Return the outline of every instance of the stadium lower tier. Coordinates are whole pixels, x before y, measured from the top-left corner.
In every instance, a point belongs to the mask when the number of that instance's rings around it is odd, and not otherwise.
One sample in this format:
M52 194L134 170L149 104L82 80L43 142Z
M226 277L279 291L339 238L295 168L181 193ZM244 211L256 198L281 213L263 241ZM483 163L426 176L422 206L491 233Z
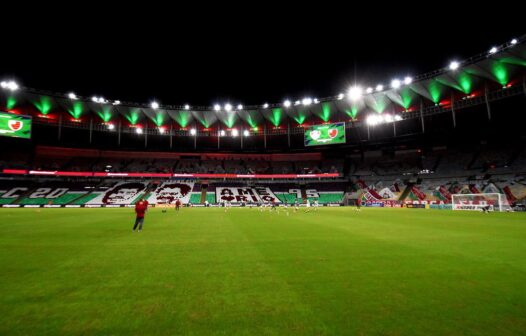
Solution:
M194 180L166 180L162 181L128 180L103 180L87 182L74 182L52 179L14 180L8 179L0 180L0 205L41 205L70 206L108 205L123 206L133 205L140 199L147 199L151 205L173 205L178 199L184 204L217 204L226 202L234 204L249 203L303 203L316 201L322 204L353 204L360 199L363 204L388 201L439 204L451 204L452 194L501 194L510 205L526 202L526 175L498 175L486 180L471 180L467 177L420 179L415 181L398 178L377 180L357 179L350 182L323 182L306 184L289 182L249 185L245 182L217 182L213 184Z
M341 203L343 199L346 183L327 183L324 187L316 189L287 184L284 191L284 185L276 185L246 186L242 184L230 185L202 185L192 180L144 181L118 181L110 182L106 181L95 185L93 183L87 184L80 182L76 183L66 182L0 180L0 205L80 205L84 206L95 205L133 205L140 199L146 199L150 204L161 205L173 205L178 199L184 204L206 204L204 203L214 204L226 202L234 204L249 203L286 203L291 204L296 202L317 201L322 204L335 203Z

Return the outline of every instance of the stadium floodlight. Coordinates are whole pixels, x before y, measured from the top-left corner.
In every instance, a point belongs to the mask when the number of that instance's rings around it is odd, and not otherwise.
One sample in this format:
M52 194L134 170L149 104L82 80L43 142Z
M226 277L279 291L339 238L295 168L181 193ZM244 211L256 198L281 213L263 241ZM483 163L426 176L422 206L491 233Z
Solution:
M345 96L343 93L339 93L337 98L338 100L342 100Z
M214 106L214 110L216 111L220 111L221 110L221 106L219 104L215 104Z
M78 99L75 93L71 92L69 93L68 94L68 98L72 100L76 100Z
M401 85L401 81L398 79L393 79L391 82L391 87L395 89L398 89Z
M121 104L120 100L115 100L113 103L113 105L120 105Z
M458 69L460 65L458 61L452 61L451 63L450 61L449 68L450 70L454 71Z
M109 130L114 130L115 126L114 124L108 124L107 127Z
M373 88L372 87L368 87L366 90L366 93L369 94L373 92Z
M237 137L239 135L239 131L237 129L233 129L232 128L231 133L233 137Z
M493 54L497 52L498 50L498 48L494 46L489 50L490 55L491 54Z
M138 127L137 129L136 127L136 133L138 134L142 134L143 132L142 128Z
M300 100L296 100L294 103L295 107L296 106L301 104L301 101Z
M158 127L158 130L160 134L164 134L165 132L165 128L163 127Z
M153 101L150 106L151 106L151 108L155 110L159 108L159 104L155 101Z
M377 115L369 115L366 120L366 123L371 126L374 126L380 124L383 120L383 118L381 116Z
M390 114L387 114L383 116L384 120L386 123L390 123L394 121L393 115L392 117Z
M245 137L250 135L250 134L248 130L244 130L243 133L243 134Z
M379 92L383 91L384 87L382 84L378 84L376 87L376 91Z
M4 89L10 90L11 91L15 91L19 89L19 85L14 81L10 80L11 81L4 81L0 82L0 86Z
M348 99L352 101L356 101L362 97L363 93L363 91L361 87L357 86L352 86L348 91L347 95Z
M224 107L225 111L230 112L232 109L232 105L230 103L226 103Z
M407 85L411 84L413 79L411 78L413 77L407 76L404 79L404 84Z
M263 108L267 109L269 106L268 102L267 104L266 102L264 105L263 103Z
M403 118L399 115L395 115L394 118L395 121L401 121L402 119Z
M190 130L190 134L192 135L196 135L196 130L197 129L193 128L191 129Z
M305 106L311 105L312 103L312 99L307 97L308 98L303 98L302 100L302 104Z
M243 105L242 104L238 104L237 106L237 110L243 110Z
M224 130L221 130L219 134L221 135L219 136L225 136L225 134L226 134Z
M289 100L285 100L283 104L285 108L286 107L287 108L291 106L291 101Z
M316 98L314 98L313 101L316 105L317 104L319 103L319 100Z
M99 102L99 98L95 96L93 96L92 99L92 101L98 103Z
M518 40L515 38L514 38L510 41L511 45L514 45L518 43Z
M184 107L185 110L189 110L190 108L190 107L187 103Z

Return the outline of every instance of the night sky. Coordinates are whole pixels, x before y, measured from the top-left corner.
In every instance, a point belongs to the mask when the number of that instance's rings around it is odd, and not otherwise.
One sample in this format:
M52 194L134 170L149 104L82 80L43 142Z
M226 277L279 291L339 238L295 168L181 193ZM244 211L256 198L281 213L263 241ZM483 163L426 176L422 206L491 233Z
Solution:
M322 97L339 94L355 82L365 87L380 83L387 84L395 77L413 76L445 66L453 59L460 60L487 50L494 44L504 43L526 32L522 21L505 16L497 23L493 18L487 25L480 15L441 12L434 16L409 15L406 19L388 11L385 17L373 15L374 10L348 13L342 8L323 9L311 8L308 14L280 9L259 8L254 5L242 9L246 12L208 10L207 14L172 10L168 13L158 10L144 10L135 7L135 14L120 12L119 16L105 9L48 16L34 14L39 23L28 26L31 19L3 24L25 24L25 29L15 29L3 34L0 79L14 78L23 86L62 92L73 92L85 96L101 95L107 99L147 103L155 99L163 104L211 105L215 103L257 104L282 102L285 98ZM367 16L375 19L360 23Z

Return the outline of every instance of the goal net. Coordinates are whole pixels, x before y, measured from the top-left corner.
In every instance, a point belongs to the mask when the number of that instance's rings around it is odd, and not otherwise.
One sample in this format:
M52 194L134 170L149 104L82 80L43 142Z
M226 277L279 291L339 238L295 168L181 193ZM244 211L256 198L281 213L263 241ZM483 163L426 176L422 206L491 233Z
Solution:
M486 209L490 211L511 211L511 207L505 195L498 193L482 193L478 194L452 194L452 210L468 210L481 211Z

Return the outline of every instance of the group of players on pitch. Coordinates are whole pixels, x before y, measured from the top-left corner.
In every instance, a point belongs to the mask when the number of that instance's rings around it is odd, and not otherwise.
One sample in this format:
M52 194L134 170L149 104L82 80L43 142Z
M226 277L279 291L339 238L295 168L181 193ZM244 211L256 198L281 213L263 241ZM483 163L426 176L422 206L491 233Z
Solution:
M280 204L275 200L273 201L264 201L255 203L251 202L240 202L240 207L258 208L260 212L262 212L268 209L268 211L276 211L278 214L280 211ZM317 211L320 203L316 200L312 202L308 199L305 204L306 208L304 212L310 212L311 208L315 210L313 211ZM232 202L224 201L220 203L220 207L224 207L226 213L228 208L232 207ZM282 204L281 208L282 207L287 215L289 215L289 204L285 200ZM299 211L300 205L297 199L294 203L290 205L294 210L294 212Z
M141 232L143 227L145 214L148 210L149 202L144 199L140 199L135 205L136 219L133 228L133 232ZM262 212L266 210L271 211L280 212L280 208L279 203L275 201L265 201L257 203L241 203L241 206L246 206L250 208L257 207ZM316 200L311 203L308 199L305 204L306 208L304 212L307 213L312 210L317 211L320 203ZM223 207L225 212L232 206L232 202L222 201L219 206ZM178 198L175 203L175 210L179 211L182 205L181 201ZM289 215L289 203L285 202L282 205L287 216ZM296 200L292 206L295 212L299 211L300 205ZM206 207L210 206L207 201L205 205ZM162 210L166 213L166 208Z

